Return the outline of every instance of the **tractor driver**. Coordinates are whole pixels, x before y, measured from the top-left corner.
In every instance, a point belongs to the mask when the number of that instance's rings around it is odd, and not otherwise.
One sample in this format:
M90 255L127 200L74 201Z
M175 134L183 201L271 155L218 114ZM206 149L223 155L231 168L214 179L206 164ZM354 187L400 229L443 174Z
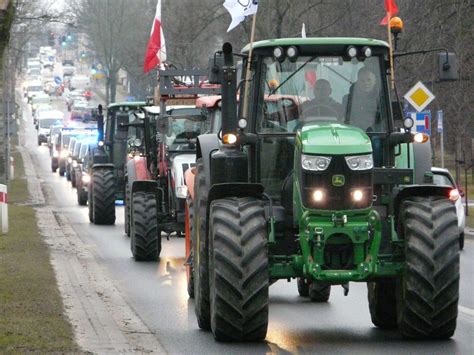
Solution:
M307 101L302 104L300 109L301 113L301 117L319 116L340 118L342 114L342 105L331 97L332 91L331 85L329 81L325 79L318 79L315 83L313 90L314 95L314 99Z

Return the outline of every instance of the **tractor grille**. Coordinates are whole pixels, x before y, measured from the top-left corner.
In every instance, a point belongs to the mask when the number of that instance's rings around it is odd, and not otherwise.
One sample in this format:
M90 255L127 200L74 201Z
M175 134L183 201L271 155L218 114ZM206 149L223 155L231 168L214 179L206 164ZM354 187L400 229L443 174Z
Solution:
M366 208L371 206L373 197L372 186L372 171L353 171L347 166L344 156L333 156L329 167L323 172L308 171L301 169L302 195L304 205L308 208L330 210L349 210ZM345 180L344 186L334 186L332 180L334 175L343 175ZM359 202L354 202L352 196L352 192L358 189L363 191L363 199ZM320 202L316 202L313 198L313 194L315 190L322 190L325 198Z

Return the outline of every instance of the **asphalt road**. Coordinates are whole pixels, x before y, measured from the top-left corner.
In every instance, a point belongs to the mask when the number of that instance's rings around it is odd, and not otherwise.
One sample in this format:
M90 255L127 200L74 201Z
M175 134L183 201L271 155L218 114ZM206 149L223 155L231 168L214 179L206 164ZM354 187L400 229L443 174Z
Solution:
M447 341L423 342L405 340L395 331L382 331L374 327L370 320L365 284L351 283L349 296L344 297L342 287L333 287L330 301L326 304L314 304L298 296L295 282L280 281L270 288L270 317L268 334L265 343L219 344L214 341L212 334L199 329L194 314L193 301L188 298L186 291L184 261L184 239L171 238L163 241L162 257L158 263L136 263L131 256L129 241L123 231L123 207L116 207L117 220L115 226L95 226L88 222L87 207L78 207L75 192L65 178L51 172L47 146L36 146L36 134L26 105L24 105L24 124L26 128L27 146L36 165L43 189L55 192L47 202L59 213L63 215L84 243L92 247L96 261L104 267L127 302L169 353L207 354L327 353L350 354L420 354L474 354L474 261L474 239L467 239L465 249L461 254L461 294L457 329L453 338ZM55 106L65 111L65 103L58 101Z

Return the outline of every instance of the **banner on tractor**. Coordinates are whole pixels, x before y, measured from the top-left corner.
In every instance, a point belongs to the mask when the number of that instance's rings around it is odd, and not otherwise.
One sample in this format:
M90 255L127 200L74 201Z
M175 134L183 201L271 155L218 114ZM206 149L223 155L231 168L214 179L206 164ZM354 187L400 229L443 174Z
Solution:
M244 21L245 17L256 14L258 9L258 0L227 0L224 2L224 6L230 14L232 18L232 20L227 32L231 31L243 21Z

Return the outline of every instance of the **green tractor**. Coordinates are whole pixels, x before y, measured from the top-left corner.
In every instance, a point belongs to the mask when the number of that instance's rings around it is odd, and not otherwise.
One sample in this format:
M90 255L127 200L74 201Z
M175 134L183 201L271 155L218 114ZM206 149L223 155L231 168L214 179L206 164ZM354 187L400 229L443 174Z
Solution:
M125 175L124 171L127 158L127 144L129 116L132 111L139 110L147 104L144 102L124 102L120 103L113 103L108 106L106 118L103 114L102 104L98 106L98 116L99 144L91 154L92 158L88 173L91 178L87 186L88 196L89 222L100 225L111 225L115 223L115 204L116 200L124 201L125 181Z
M251 341L264 339L267 333L269 304L269 286L279 280L297 279L298 294L315 302L328 302L332 286L341 285L347 295L350 282L367 282L369 305L372 321L379 328L396 328L408 338L448 339L455 332L459 291L459 252L456 210L449 197L450 189L432 184L430 147L425 135L411 133L412 119L402 119L401 106L396 94L390 87L389 47L384 41L358 38L302 38L269 40L254 43L251 64L247 64L249 47L243 49L244 68L242 85L237 85L232 46L224 44L221 65L216 58L210 80L222 83L222 129L220 134L199 135L191 219L192 274L197 322L202 329L211 329L217 341ZM240 89L239 115L237 115L236 86Z

